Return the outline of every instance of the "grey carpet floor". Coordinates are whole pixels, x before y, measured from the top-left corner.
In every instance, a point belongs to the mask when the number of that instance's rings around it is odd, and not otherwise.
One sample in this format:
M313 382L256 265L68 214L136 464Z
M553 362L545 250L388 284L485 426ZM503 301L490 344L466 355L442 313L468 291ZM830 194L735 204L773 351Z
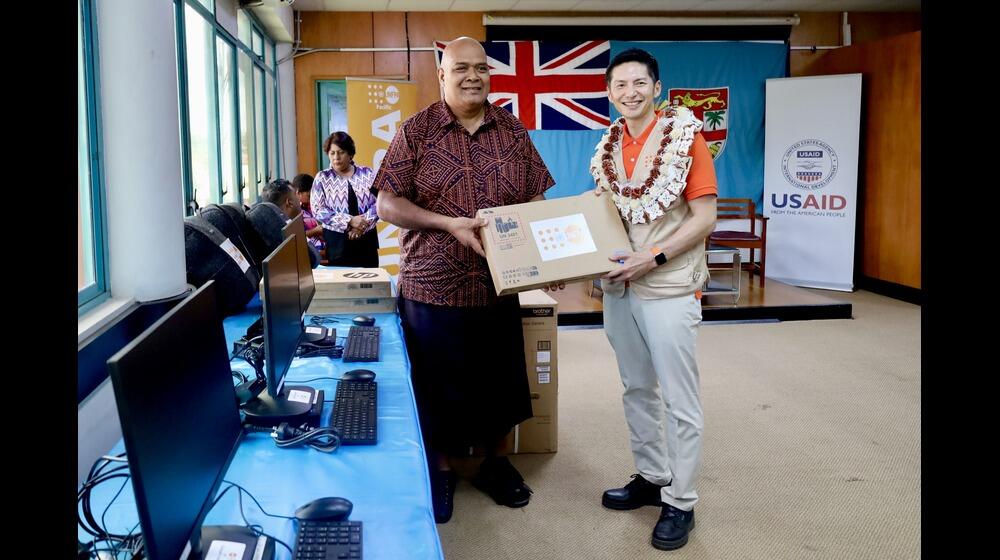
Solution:
M634 471L620 397L621 389L613 354L602 329L559 330L559 450L556 454L511 456L534 492L530 505L519 510L499 506L468 483L478 464L472 459L455 465L463 477L457 489L454 518L438 528L447 560L582 559L911 559L920 557L920 307L866 292L847 294L816 291L852 302L854 319L765 323L701 325L697 349L705 414L704 453L695 528L686 547L674 552L657 551L648 543L659 509L648 507L626 513L604 509L599 503L603 489L623 485Z

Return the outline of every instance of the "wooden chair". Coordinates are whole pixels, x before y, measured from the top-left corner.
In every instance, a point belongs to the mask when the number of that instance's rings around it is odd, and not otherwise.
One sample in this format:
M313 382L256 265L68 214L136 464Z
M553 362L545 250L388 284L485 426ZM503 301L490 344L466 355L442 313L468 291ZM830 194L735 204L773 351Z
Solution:
M751 284L756 271L759 277L759 285L763 289L765 270L767 217L757 213L755 204L752 199L742 198L718 198L717 203L717 220L749 220L749 231L718 230L713 232L707 240L707 244L744 249L749 249L749 261L743 264L744 270L748 270ZM760 250L760 263L755 262L754 254L755 250ZM761 224L759 236L757 230L757 223L758 219Z

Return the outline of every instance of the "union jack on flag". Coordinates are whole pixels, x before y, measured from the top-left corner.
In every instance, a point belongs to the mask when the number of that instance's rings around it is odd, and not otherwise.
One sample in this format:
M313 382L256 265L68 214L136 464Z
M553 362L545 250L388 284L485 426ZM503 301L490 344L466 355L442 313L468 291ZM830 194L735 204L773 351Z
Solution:
M610 59L610 41L590 41L579 43L562 43L531 41L499 41L483 43L490 69L490 85L489 102L506 109L519 118L527 130L567 130L602 129L610 126L610 107L606 92L604 73ZM435 41L434 45L438 67L447 42Z

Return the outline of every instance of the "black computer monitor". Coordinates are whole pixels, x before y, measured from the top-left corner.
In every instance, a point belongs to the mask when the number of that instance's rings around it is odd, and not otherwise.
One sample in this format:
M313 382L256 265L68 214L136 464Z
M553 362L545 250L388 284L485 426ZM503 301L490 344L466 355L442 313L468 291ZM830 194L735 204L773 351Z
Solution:
M285 239L263 262L263 291L261 295L264 331L264 372L266 380L266 391L249 400L243 407L247 422L264 426L276 426L282 422L318 424L322 403L322 392L306 386L284 387L284 378L295 356L296 350L304 333L300 305L299 282L295 236Z
M298 267L298 273L300 296L300 307L303 315L308 308L316 291L313 275L309 250L302 214L301 213L282 227L282 235L284 239L294 235L296 239L295 241Z
M209 549L211 540L225 540L249 543L253 548L258 540L247 528L238 526L201 527L241 439L242 427L235 399L223 326L216 305L214 281L209 281L171 310L107 361L114 390L147 557L153 560L181 558L187 548L196 553Z

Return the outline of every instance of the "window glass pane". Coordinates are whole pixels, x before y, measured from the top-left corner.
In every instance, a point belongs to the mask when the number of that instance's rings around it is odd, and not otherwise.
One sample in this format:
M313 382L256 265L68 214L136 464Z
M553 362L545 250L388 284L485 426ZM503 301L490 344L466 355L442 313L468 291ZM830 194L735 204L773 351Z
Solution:
M196 0L207 9L214 14L214 0Z
M274 79L267 73L266 78L267 89L266 89L267 156L269 174L272 179L279 177L278 165L277 142L279 131L276 118L276 111L275 111L277 99ZM284 177L290 180L292 177Z
M273 42L269 39L265 37L264 57L265 65L268 69L273 69L274 55L274 46Z
M212 49L215 38L212 26L189 5L185 5L185 45L186 49L189 125L191 149L191 176L195 199L200 207L219 201L218 180L218 154L216 120L215 66L212 62Z
M318 134L315 140L315 147L317 155L317 169L321 170L329 167L329 159L322 149L322 144L332 132L348 130L347 123L347 117L346 80L317 80L318 92L317 104L319 108L316 123Z
M236 137L236 113L237 109L234 100L235 86L234 63L234 48L229 42L217 37L217 61L219 96L221 157L223 202L238 202L238 193Z
M91 193L90 154L86 79L84 59L83 17L78 8L78 292L95 283L94 256L93 223L92 217L93 209Z
M237 13L238 37L242 44L249 46L251 42L251 25L249 17L246 14L244 10L238 10Z
M263 40L261 34L254 30L252 32L252 51L259 57L263 57Z
M246 53L240 50L238 65L238 81L240 121L240 157L242 177L242 201L252 204L258 201L257 186L259 179L257 173L256 150L255 138L253 126L254 121L252 76L253 72L253 64Z

